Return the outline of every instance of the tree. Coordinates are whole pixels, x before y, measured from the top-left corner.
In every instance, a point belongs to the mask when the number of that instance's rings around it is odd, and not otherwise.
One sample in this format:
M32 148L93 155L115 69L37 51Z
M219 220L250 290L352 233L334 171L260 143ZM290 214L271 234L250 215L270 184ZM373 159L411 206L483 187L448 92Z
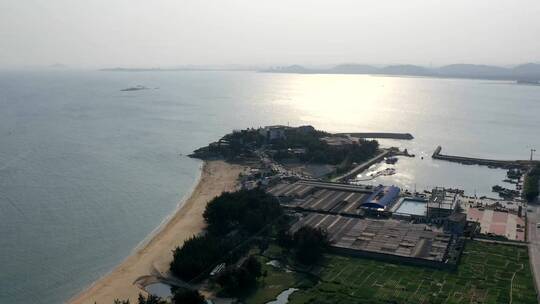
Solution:
M295 256L298 261L303 264L310 265L314 264L318 262L329 245L328 235L325 231L319 228L315 228L308 226L303 226L293 234L293 240Z
M142 294L139 294L138 300L138 304L167 304L167 302L163 300L159 297L151 294L150 293L146 299Z
M180 289L175 290L172 300L173 304L200 304L205 303L205 299L203 295L202 296L198 290L194 290L182 288L178 288Z
M146 298L141 294L139 294L138 299L138 304L167 304L167 302L159 297L154 295L149 294ZM115 299L113 304L130 304L130 300L123 300Z
M171 272L180 278L189 281L197 278L201 278L215 266L220 263L233 263L248 250L256 238L252 238L256 233L260 242L268 242L267 237L277 227L281 228L287 222L280 205L276 198L259 189L243 190L231 193L224 193L209 202L205 209L204 216L207 226L207 233L202 236L195 236L185 241L182 247L177 247L173 253L173 260L170 265Z
M203 215L208 226L207 229L212 235L224 235L236 229L249 234L257 233L264 228L270 227L273 222L283 214L283 212L276 198L266 193L260 189L253 189L251 190L242 190L231 193L225 193L209 202Z
M535 201L539 194L540 169L540 165L537 165L534 167L526 174L524 182L523 194L527 201L531 202Z
M278 245L287 250L291 249L294 245L293 236L289 233L289 228L286 228L278 230L276 240L278 244Z
M222 259L224 253L230 250L229 243L223 241L208 234L201 236L195 236L185 241L182 247L177 247L173 252L173 260L170 265L172 273L184 280L189 281L210 270L210 267Z
M251 256L243 262L241 266L233 266L229 267L216 278L216 282L223 288L224 292L235 297L256 285L257 280L262 274L262 268L260 262L255 257Z
M255 279L261 276L262 272L262 268L261 264L254 256L250 256L243 264L242 267L244 267Z

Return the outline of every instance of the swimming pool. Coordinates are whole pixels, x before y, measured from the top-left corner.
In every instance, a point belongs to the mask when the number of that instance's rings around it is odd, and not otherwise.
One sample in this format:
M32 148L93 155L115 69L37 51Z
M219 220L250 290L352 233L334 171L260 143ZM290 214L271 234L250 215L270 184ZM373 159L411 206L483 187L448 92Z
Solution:
M402 214L418 216L426 216L427 212L427 203L426 201L422 199L412 198L404 198L399 202L399 206L395 212L397 214Z

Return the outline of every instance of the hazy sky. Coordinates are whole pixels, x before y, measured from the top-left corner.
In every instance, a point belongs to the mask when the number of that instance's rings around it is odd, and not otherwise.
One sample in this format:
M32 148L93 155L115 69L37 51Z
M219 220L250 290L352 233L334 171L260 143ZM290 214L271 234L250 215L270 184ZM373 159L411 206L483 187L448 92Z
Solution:
M325 64L351 62L376 64L407 63L427 65L439 65L451 63L513 64L540 60L540 0L449 0L445 1L427 0L362 1L330 0L326 1L306 0L112 0L0 0L0 66L13 65L45 65L61 63L73 66L165 66L191 64L255 64L259 65L304 64Z

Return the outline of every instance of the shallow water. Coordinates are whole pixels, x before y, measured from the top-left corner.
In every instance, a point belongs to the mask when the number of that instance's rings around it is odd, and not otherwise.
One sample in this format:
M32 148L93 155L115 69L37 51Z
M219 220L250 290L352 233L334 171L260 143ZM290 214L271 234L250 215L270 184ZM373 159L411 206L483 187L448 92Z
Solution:
M267 304L284 304L288 303L289 296L293 293L299 289L294 288L290 288L286 290L285 290L278 295L276 299L276 300L265 303Z
M172 296L171 287L171 286L160 282L159 283L155 283L145 286L145 290L152 295L160 297L164 299L168 298Z
M420 78L376 77L361 75L296 75L243 72L132 72L62 71L0 71L0 234L0 303L61 303L110 270L123 259L177 207L177 203L191 190L198 176L199 161L184 157L196 148L218 139L232 129L273 124L310 125L330 131L370 131L411 132L416 138L411 141L381 141L383 145L397 145L408 148L419 157L413 159L400 157L395 175L378 177L373 183L397 184L411 190L441 185L463 188L469 192L490 193L491 186L504 180L504 171L431 160L430 156L437 145L442 145L443 153L506 159L529 158L529 148L540 143L540 87L514 85L508 82ZM127 92L119 90L140 84L151 89Z

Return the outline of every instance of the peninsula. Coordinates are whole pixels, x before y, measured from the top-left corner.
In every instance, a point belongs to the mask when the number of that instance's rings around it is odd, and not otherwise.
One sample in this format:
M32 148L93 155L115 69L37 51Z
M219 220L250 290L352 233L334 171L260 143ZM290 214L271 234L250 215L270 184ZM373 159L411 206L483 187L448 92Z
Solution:
M537 84L540 80L540 64L536 63L529 63L521 64L511 68L487 65L467 64L453 64L440 67L426 67L408 64L391 65L381 67L369 65L350 63L352 64L343 64L328 68L305 67L298 65L280 66L262 70L260 72L273 73L317 74L358 74L381 75L417 76L428 77L455 78L483 79L504 80L512 80L522 84Z
M380 148L376 140L365 140L379 135L409 140L413 135L406 133L330 133L307 126L294 127L277 125L233 131L189 156L204 160L201 179L191 196L164 227L147 243L110 273L73 299L70 303L133 303L139 296L138 303L204 303L206 298L216 302L268 303L275 299L287 298L289 303L311 303L315 299L328 299L328 303L375 303L387 301L398 302L404 299L415 302L469 302L479 297L477 290L486 291L480 296L499 299L503 302L529 303L537 297L526 247L526 201L512 197L502 200L466 196L463 190L437 186L429 191L411 193L392 185L366 185L348 182L363 170L378 162L395 163L399 157L415 157L396 148ZM539 175L538 167L527 171L525 195L537 196ZM437 290L423 288L426 272ZM366 277L381 283L376 293L371 292L372 284ZM510 178L522 175L514 169L508 172ZM504 279L492 273L509 273ZM474 282L470 280L471 273L479 273Z

